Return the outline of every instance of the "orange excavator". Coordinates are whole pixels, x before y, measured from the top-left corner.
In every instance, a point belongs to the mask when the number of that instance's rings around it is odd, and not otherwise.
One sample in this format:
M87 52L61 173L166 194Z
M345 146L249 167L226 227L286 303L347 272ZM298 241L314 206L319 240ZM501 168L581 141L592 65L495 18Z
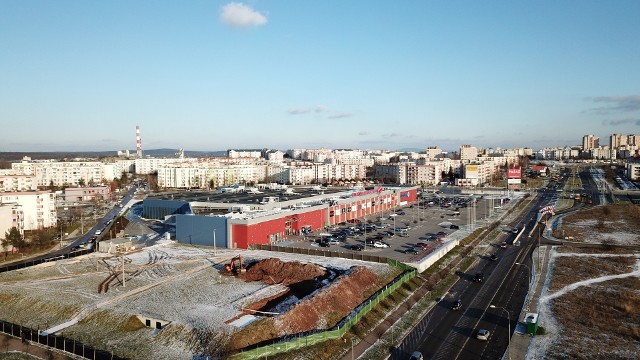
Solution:
M241 255L240 255L233 257L230 261L230 263L225 265L224 269L227 273L231 273L237 275L237 274L246 272L246 268L243 266L242 259Z

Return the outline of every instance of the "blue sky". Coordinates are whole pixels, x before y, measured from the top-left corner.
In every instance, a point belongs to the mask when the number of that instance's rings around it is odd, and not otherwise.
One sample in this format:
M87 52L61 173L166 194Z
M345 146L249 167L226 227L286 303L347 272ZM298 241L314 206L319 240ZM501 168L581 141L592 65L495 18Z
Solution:
M183 148L189 150L222 150L230 148L323 148L398 149L434 146L453 151L463 143L486 147L542 147L580 144L582 135L595 133L605 145L611 133L640 134L640 1L302 1L40 1L0 0L0 151L58 151L135 149L135 125L140 124L144 148Z

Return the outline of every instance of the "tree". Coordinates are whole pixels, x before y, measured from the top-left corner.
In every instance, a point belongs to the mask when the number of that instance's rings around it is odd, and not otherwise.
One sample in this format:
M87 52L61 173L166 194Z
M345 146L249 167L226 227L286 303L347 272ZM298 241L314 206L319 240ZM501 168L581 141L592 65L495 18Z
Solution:
M127 172L123 171L121 175L121 176L120 180L122 184L123 185L128 183L128 176Z
M55 192L56 190L56 188L54 184L53 180L51 180L49 185L49 189L51 192Z
M39 229L33 232L33 243L37 246L42 247L50 244L52 238L48 231L44 229Z
M85 182L84 178L80 178L78 181L78 183L80 186L84 186L85 184Z
M13 246L15 248L22 248L25 246L25 242L23 238L18 229L15 226L11 228L5 234L5 241L8 241L8 244ZM4 241L3 244L4 246Z

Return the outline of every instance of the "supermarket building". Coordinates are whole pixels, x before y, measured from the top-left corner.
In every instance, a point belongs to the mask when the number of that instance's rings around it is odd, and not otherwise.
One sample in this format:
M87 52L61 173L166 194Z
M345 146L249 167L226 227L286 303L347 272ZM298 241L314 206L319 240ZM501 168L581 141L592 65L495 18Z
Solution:
M411 205L417 201L418 187L402 187L385 185L359 190L340 188L320 188L320 187L271 190L265 189L247 191L241 186L226 188L219 192L193 191L156 194L146 197L143 202L143 217L147 219L155 219L175 228L175 238L178 242L199 245L215 246L223 248L238 248L245 249L254 244L274 244L287 240L289 236L321 230L336 224L357 220L375 220L384 213L389 212L400 206Z

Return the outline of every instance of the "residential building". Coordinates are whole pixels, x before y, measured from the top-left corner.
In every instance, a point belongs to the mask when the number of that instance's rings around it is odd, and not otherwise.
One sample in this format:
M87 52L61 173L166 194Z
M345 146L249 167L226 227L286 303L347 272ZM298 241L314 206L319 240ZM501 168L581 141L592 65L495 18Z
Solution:
M0 193L0 204L19 207L24 220L23 231L34 230L44 228L55 227L57 223L57 214L55 204L55 194L47 191L30 191L28 192L12 192Z

